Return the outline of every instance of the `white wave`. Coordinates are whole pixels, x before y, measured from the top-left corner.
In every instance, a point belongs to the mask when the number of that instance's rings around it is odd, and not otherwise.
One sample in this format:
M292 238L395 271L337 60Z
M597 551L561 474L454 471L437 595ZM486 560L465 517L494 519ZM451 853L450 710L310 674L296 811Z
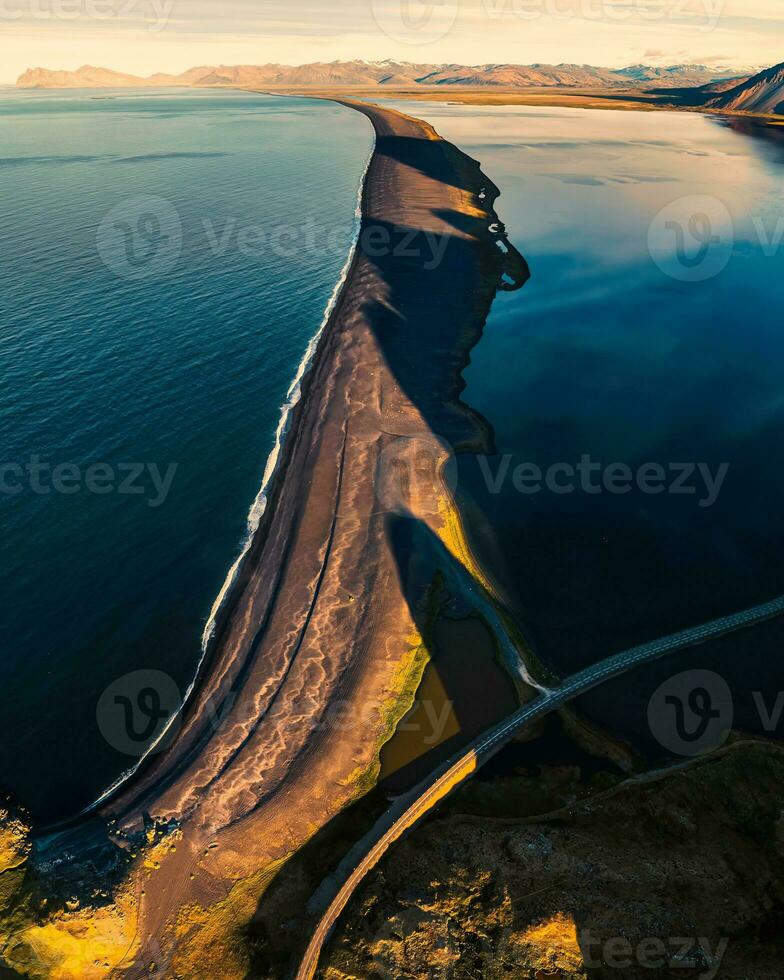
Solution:
M251 548L267 505L267 491L279 465L282 446L289 427L292 411L301 399L303 381L310 369L321 338L340 297L357 250L361 228L363 195L368 173L376 148L375 133L372 146L360 180L355 211L355 229L348 255L327 305L320 326L309 342L287 394L286 402L282 405L273 448L267 459L260 489L250 509L247 520L247 530L238 555L230 569L213 605L202 634L201 656L192 680L182 700L183 707L187 704L193 693L211 641L214 635L217 617L230 595L243 561ZM122 773L117 780L78 816L84 816L98 808L124 784L162 744L181 715L177 713L166 727L133 767Z
M246 536L240 554L229 572L210 613L202 635L202 648L204 653L214 633L216 619L230 591L243 560L251 547L267 504L267 491L277 469L283 442L288 431L291 413L301 399L302 383L310 368L320 340L334 310L356 254L361 226L363 193L368 171L375 151L375 136L373 146L361 178L355 212L355 231L347 258L326 308L321 324L310 341L287 393L287 398L282 406L273 448L267 460L260 490L250 509Z

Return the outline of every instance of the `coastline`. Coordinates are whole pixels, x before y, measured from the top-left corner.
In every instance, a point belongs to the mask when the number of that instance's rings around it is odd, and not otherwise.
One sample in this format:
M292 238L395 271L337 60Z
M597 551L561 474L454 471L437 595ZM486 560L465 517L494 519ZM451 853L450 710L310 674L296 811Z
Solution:
M126 943L114 969L131 976L167 959L186 976L196 959L219 956L223 976L242 976L247 964L230 969L232 936L210 937L209 918L229 901L234 917L247 923L276 869L377 780L381 748L410 706L401 693L416 685L423 663L411 653L422 641L419 611L435 575L446 565L463 602L475 604L486 581L461 545L460 523L441 472L451 452L490 445L491 433L482 419L460 400L464 370L505 274L521 286L529 276L525 262L507 241L493 204L500 193L476 163L423 122L395 111L344 101L370 118L377 140L363 186L360 238L290 415L264 513L221 607L196 688L172 743L152 758L82 825L39 842L39 860L53 869L66 858L79 867L109 826L110 840L100 846L128 862L111 907L124 924L123 901L134 907L133 943ZM410 477L423 453L433 465L427 485L389 480L401 462ZM423 542L413 559L406 541L413 535ZM87 905L68 922L86 919Z
M362 204L368 174L375 150L375 132L371 149L359 181L355 214L355 233L347 257L326 307L321 323L309 342L288 390L286 402L281 406L279 423L276 430L274 446L267 459L261 486L248 514L248 530L239 555L229 570L225 581L214 603L204 628L202 639L203 656L207 655L209 645L215 633L217 619L225 602L230 601L230 595L244 560L252 547L253 541L267 508L268 496L285 450L285 440L292 423L292 417L295 409L304 395L304 389L318 353L322 336L329 325L343 290L350 276L360 238L362 215ZM184 699L185 703L192 692L193 686Z
M291 389L300 381L301 395L292 406L284 406L286 432L281 445L274 448L270 458L277 456L277 463L260 491L260 496L266 492L268 497L257 526L230 572L205 630L205 652L200 669L201 676L209 670L210 660L232 615L232 604L247 586L254 569L254 560L264 548L279 508L288 473L294 461L294 450L308 417L321 411L324 385L319 384L321 372L327 373L332 336L341 317L344 294L351 287L360 257L357 252L364 217L372 210L371 195L375 192L370 179L377 152L381 118L399 117L413 123L427 134L426 138L451 148L461 158L470 159L438 136L430 125L397 112L347 100L314 94L310 96L338 102L367 116L375 132L374 145L359 188L359 205L360 223L355 242L322 324L312 341ZM484 421L458 400L464 384L460 376L469 359L471 342L456 359L445 394L451 409L463 419L468 419L472 432L465 445L487 445L491 435L484 428ZM488 236L494 240L505 240L505 228L492 207L500 191L482 174L481 198L487 207L488 226L496 230ZM528 276L527 265L513 248L509 254L498 256L498 271L502 276L507 265L517 263L513 271L525 281ZM492 290L506 288L499 277ZM479 167L472 160L470 170ZM210 621L214 625L208 640ZM449 494L448 488L443 487L445 497Z
M286 479L295 455L294 450L309 415L320 413L323 392L319 375L323 371L327 374L332 334L341 318L341 305L355 275L363 220L371 207L369 196L373 191L370 180L379 138L378 119L387 116L399 116L416 124L428 133L428 139L452 146L439 138L431 125L391 110L315 93L305 96L333 101L364 114L374 127L374 144L359 185L357 213L359 220L355 239L320 326L309 345L289 390L291 396L283 406L275 444L268 458L263 484L249 514L249 533L240 554L231 567L205 627L203 654L198 674L190 690L197 689L223 636L223 632L232 616L232 605L247 585L254 568L254 561L265 546L281 500ZM484 429L484 421L458 399L464 385L460 376L469 361L471 343L456 361L448 389L448 400L456 413L468 418L474 431L467 445L487 445L491 435ZM488 236L494 240L505 240L505 228L492 207L500 191L483 175L481 194L488 207L489 226L496 230ZM509 263L524 283L528 276L527 266L515 249L499 258L499 270L501 277ZM492 290L508 288L499 277ZM189 698L185 698L185 715L189 708ZM444 496L449 497L448 487L442 487ZM453 147L462 158L466 155Z
M653 112L686 112L777 127L784 126L784 115L718 108L687 101L689 89L613 89L546 86L523 88L460 86L419 86L412 88L379 85L371 87L361 85L310 87L270 86L263 90L266 94L322 98L338 102L357 100L374 104L374 100L420 101L471 106L518 106ZM247 91L253 90L236 86L222 86Z
M236 590L242 587L244 565L251 559L257 537L263 534L263 522L279 471L285 467L287 435L296 423L296 412L301 401L306 397L310 376L319 355L323 335L327 331L343 290L350 277L360 237L362 217L362 202L367 178L375 151L375 133L370 152L360 177L355 212L355 233L346 259L326 306L320 325L309 341L288 389L285 402L281 406L273 446L266 459L261 486L248 511L246 532L238 547L238 553L229 567L223 583L213 603L202 633L201 654L192 680L183 696L181 712L171 718L169 723L156 740L133 767L127 770L94 801L79 813L57 827L74 825L108 804L146 765L169 736L173 727L187 709L208 665L216 636Z
M509 106L516 105L642 111L673 111L690 112L748 121L775 127L784 126L784 116L779 114L717 108L699 102L700 86L692 86L655 88L651 85L624 88L554 85L511 87L502 85L418 84L414 86L384 84L318 84L302 85L268 84L261 88L246 84L182 84L174 85L174 89L213 91L262 91L266 94L310 98L323 98L338 102L357 100L370 101L377 99L391 100L430 101L469 105ZM83 85L71 85L61 88L51 85L21 86L18 81L6 87L14 91L68 91L88 87ZM156 85L139 84L126 87L130 92L161 88Z
M481 332L505 265L492 248L505 233L493 207L499 191L474 162L425 123L399 112L305 91L302 97L334 100L370 118L374 144L359 185L355 238L324 314L287 392L260 489L248 513L248 530L205 624L201 659L179 715L138 763L66 826L72 829L42 842L52 863L38 863L56 882L59 863L76 867L82 907L36 923L30 947L43 965L52 932L63 932L63 960L53 959L61 979L107 975L87 968L106 959L112 976L252 976L246 933L277 874L311 837L333 825L376 779L376 755L403 716L427 659L426 605L434 574L445 577L454 598L472 605L505 647L510 674L525 642L492 610L493 585L470 551L445 471L452 452L491 448L492 430L461 400L462 374ZM453 238L461 255L447 270L463 303L438 288L432 294L442 302L413 308L420 335L408 328L416 281L429 287L428 253L411 262L363 251L362 234L374 227L392 234L414 230L429 249L428 233ZM106 874L106 893L91 906L91 879L104 877L93 862L98 838L103 852L127 862L121 879ZM105 912L125 946L92 949L92 921ZM433 482L423 489L412 476L423 451L433 465ZM409 483L390 486L387 468L401 463ZM82 970L70 969L72 937L78 937ZM532 688L539 682L523 669L541 665L520 659L520 676ZM356 716L346 730L333 713L346 707ZM53 888L52 908L68 890L68 875ZM512 254L520 286L527 272L523 258ZM183 727L161 753L156 752L180 719ZM722 112L717 115L774 123L760 116ZM669 773L635 776L634 783L655 782ZM395 201L403 208L401 226L393 225ZM430 329L445 331L443 341L431 342ZM571 806L544 818L567 819ZM401 441L411 443L411 452L394 450ZM645 109L642 105L591 107Z

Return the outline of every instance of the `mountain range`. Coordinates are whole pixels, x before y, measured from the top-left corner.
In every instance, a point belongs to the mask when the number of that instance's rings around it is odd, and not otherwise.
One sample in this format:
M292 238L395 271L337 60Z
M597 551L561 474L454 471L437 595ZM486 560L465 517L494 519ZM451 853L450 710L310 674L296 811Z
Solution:
M633 65L621 70L574 64L546 65L489 64L476 66L452 64L421 64L389 60L373 62L356 60L291 66L277 64L226 66L198 66L180 74L159 73L142 77L86 65L73 72L32 67L23 73L16 83L19 88L89 88L163 86L297 86L384 85L398 87L412 87L422 85L498 86L514 88L548 86L618 88L651 84L661 87L697 86L743 75L742 71L696 65L676 65L665 67Z

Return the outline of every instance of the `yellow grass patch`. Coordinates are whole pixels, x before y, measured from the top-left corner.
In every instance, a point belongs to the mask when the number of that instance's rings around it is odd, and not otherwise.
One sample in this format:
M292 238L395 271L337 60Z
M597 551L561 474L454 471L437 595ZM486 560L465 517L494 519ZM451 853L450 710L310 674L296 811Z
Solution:
M450 553L489 594L493 596L493 588L472 553L468 544L460 515L456 506L451 499L444 495L439 498L438 514L442 524L437 530L439 538Z
M289 856L274 862L255 874L234 884L226 899L208 908L195 905L183 908L179 913L176 926L177 950L172 965L172 975L195 980L219 978L223 980L244 980L250 969L249 945L244 930L253 917L260 900Z
M358 767L347 781L355 785L357 798L363 796L375 786L381 771L381 751L394 735L400 723L412 709L426 668L430 660L430 653L422 636L415 626L407 638L408 648L398 664L389 684L390 694L380 703L378 710L381 721L381 731L377 738L372 765L368 768Z
M523 932L513 937L514 944L520 947L525 960L536 972L536 976L548 980L560 978L569 980L586 977L583 956L578 942L576 924L570 914L558 913L551 918L531 926Z
M15 946L5 951L6 961L25 976L50 980L95 980L109 976L112 969L123 962L129 964L133 961L136 943L137 912L135 902L125 895L114 904L102 909L91 909L76 913L59 914L45 925L29 928L21 934Z
M20 815L15 815L5 808L0 808L0 873L20 867L26 860L31 848L30 835L30 828Z

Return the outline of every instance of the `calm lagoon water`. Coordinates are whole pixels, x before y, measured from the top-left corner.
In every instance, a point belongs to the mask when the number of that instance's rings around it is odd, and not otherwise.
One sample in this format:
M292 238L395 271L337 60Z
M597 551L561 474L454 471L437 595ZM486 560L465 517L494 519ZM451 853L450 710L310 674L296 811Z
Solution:
M472 457L460 460L459 490L467 507L471 540L538 655L558 673L567 674L625 648L784 594L784 456L781 451L784 422L784 243L784 145L776 131L748 127L744 133L719 119L687 114L408 103L399 107L429 120L439 132L476 158L501 191L496 210L532 268L532 279L521 292L499 294L466 374L465 401L484 415L494 427L498 454L482 469ZM734 690L737 718L753 727L751 690L779 691L784 661L784 629L779 622L670 659L591 695L586 704L600 721L612 719L639 735L650 688L663 678L694 665L719 670ZM695 493L584 491L578 475L575 492L520 492L510 477L519 464L534 464L544 476L555 465L577 466L585 454L603 467L592 486L614 462L638 471L647 462L665 467L672 488L673 464L707 464L713 477L729 465L715 501L697 472L687 478ZM497 478L505 455L509 462L499 494L488 491L488 478ZM569 474L560 469L553 482L562 487Z
M117 678L137 669L163 669L184 692L198 664L203 627L246 532L248 512L258 492L288 389L311 338L316 334L354 238L358 185L372 145L371 128L361 115L325 102L230 93L16 92L0 93L2 194L0 201L0 427L3 533L0 573L3 649L0 659L0 781L43 820L68 816L85 806L137 760L103 739L95 716L100 694ZM37 463L46 468L69 462L79 469L60 473L60 492L52 492L52 470L17 471ZM133 463L145 469L128 484Z

